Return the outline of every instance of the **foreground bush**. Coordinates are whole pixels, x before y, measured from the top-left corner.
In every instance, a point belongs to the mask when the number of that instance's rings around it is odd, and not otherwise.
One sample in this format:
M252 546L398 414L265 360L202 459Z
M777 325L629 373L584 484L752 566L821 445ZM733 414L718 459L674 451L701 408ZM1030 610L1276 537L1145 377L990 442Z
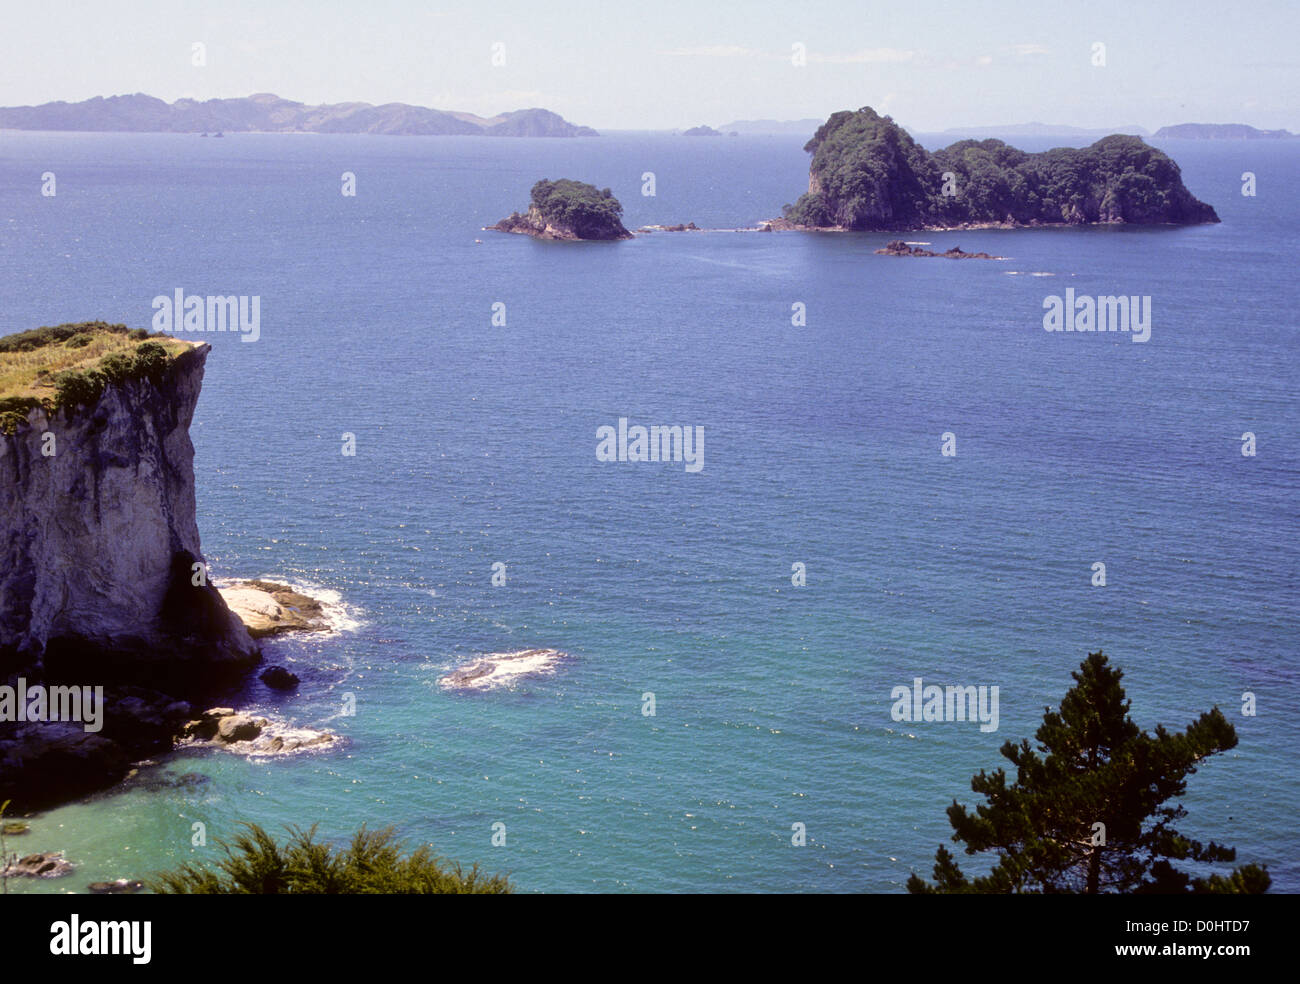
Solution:
M305 832L291 827L291 838L282 846L256 824L243 824L248 830L235 838L232 845L220 844L226 856L214 869L190 864L156 876L147 883L150 889L161 894L507 894L514 890L505 876L484 876L476 864L466 873L459 864L447 866L423 846L408 854L391 827L373 832L362 826L346 849L336 849L315 841L316 826Z

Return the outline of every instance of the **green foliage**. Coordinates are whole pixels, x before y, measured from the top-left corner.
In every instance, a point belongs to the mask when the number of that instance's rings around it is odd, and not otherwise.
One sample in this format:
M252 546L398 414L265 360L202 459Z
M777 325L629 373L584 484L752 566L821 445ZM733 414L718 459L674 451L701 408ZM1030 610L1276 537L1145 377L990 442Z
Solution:
M813 154L810 174L819 190L807 193L785 215L799 224L864 229L899 229L967 223L1078 224L1099 222L1182 223L1219 221L1213 209L1187 192L1175 161L1135 136L1111 135L1083 149L1059 148L1032 155L997 140L962 140L931 155L891 120L866 107L857 112L835 112L804 147ZM956 195L944 195L944 173L952 174Z
M816 227L827 227L836 224L823 193L806 193L793 205L786 204L783 208L784 217L801 225Z
M867 106L855 113L846 111L834 113L803 148L813 154L811 172L821 187L799 198L788 217L801 224L842 226L848 228L889 228L922 224L929 218L928 196L939 189L938 174L928 153L888 117L881 117ZM820 217L830 219L822 222L809 221Z
M93 368L65 370L54 377L55 395L48 408L51 412L66 407L90 406L96 402L109 384L119 384L130 379L146 378L158 383L171 365L171 358L161 344L150 341L139 345L133 354L115 352L105 356ZM0 399L0 433L13 434L24 421L29 410L40 405L41 401L31 397L11 397Z
M127 326L120 324L110 324L100 321L94 322L72 323L55 326L46 326L6 336L0 339L0 353L30 351L53 344L64 343L77 336L85 335L87 340L77 345L88 344L92 332L108 332L118 334L127 334Z
M154 381L158 381L166 371L170 363L170 359L164 347L156 342L145 342L137 347L133 361L132 372L133 376L148 378Z
M423 846L408 854L391 828L371 832L364 827L354 834L347 849L335 849L315 841L316 829L290 828L291 838L281 846L258 825L245 823L248 832L239 834L231 845L221 844L225 856L214 869L187 864L174 871L157 875L148 883L151 889L162 894L507 894L514 890L505 876L484 876L475 864L467 873L460 865L446 866Z
M69 348L82 348L90 344L92 340L92 335L83 332L72 336L64 344Z
M627 234L621 222L623 207L608 188L598 190L592 185L567 179L553 181L540 180L531 188L531 204L538 209L543 219L558 228L567 228L581 239L608 239Z
M113 352L101 359L98 365L99 370L109 382L115 384L123 382L134 374L137 359L132 355L124 352Z
M87 406L96 402L108 383L107 377L96 369L80 370L73 369L59 373L55 380L56 389L55 404L58 408L68 407Z
M1121 683L1123 673L1098 652L1090 655L1072 675L1077 683L1064 696L1059 713L1048 710L1036 734L1037 752L1028 741L1004 743L1000 753L1016 767L1016 779L1009 784L1005 770L975 775L970 787L989 801L972 812L955 802L947 810L954 841L965 842L965 853L992 852L998 860L986 877L966 878L951 853L941 845L936 854L933 885L912 874L907 886L912 893L1101 893L1264 892L1271 882L1265 868L1249 864L1225 876L1194 877L1173 867L1175 860L1206 864L1234 861L1236 851L1215 843L1204 844L1179 834L1172 825L1186 815L1184 807L1167 803L1183 795L1187 779L1204 757L1236 747L1236 732L1216 706L1178 734L1158 726L1152 735L1142 731L1129 716L1129 704Z
M11 435L26 422L27 415L30 410L39 406L41 401L33 397L7 397L0 399L0 434Z

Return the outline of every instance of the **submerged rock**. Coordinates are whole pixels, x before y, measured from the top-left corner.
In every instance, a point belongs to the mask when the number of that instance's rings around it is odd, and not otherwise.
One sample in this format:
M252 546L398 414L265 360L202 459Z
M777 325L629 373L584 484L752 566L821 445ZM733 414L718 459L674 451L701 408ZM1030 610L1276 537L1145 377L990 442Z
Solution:
M140 891L144 886L143 881L126 879L117 879L111 882L96 882L88 884L88 890L95 894L130 894Z
M442 677L439 684L450 689L472 690L489 689L515 681L522 677L552 673L559 662L568 657L566 653L553 649L531 649L511 652L489 654Z
M6 877L27 877L54 878L64 876L72 872L75 866L64 858L63 852L52 852L34 853L11 861L3 870Z
M287 691L296 689L300 682L299 677L282 666L274 666L269 668L260 675L259 679L269 687L279 690Z

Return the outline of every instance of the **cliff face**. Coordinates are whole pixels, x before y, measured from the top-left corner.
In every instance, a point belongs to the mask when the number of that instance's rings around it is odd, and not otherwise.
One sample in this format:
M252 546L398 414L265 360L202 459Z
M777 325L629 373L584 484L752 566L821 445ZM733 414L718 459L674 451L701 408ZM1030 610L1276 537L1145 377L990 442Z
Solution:
M26 668L49 680L70 679L85 685L142 684L181 696L237 676L258 662L258 648L212 586L195 581L193 565L201 562L193 471L194 450L188 432L198 398L209 345L201 345L179 354L159 380L129 379L108 386L93 405L60 409L51 417L42 409L33 409L15 435L0 435L0 670Z

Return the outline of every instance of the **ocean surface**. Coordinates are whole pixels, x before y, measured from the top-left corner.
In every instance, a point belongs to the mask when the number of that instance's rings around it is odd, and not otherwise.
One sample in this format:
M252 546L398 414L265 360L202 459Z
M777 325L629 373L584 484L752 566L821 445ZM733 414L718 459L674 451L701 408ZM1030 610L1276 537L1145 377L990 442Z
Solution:
M1268 864L1277 890L1300 892L1295 757L1300 731L1297 351L1300 143L1168 141L1192 192L1219 210L1220 226L928 233L903 238L1009 256L1000 262L876 257L886 234L659 233L619 243L553 244L480 230L525 204L536 179L569 177L613 188L629 225L687 222L725 231L774 216L807 186L801 137L697 139L621 132L587 140L270 135L51 134L0 131L0 333L89 318L148 328L158 294L259 295L260 340L215 333L193 432L201 542L215 576L286 580L332 598L336 632L268 643L266 657L303 677L299 694L281 697L252 680L242 702L267 716L344 735L342 748L283 759L251 759L220 751L184 751L143 770L137 783L39 816L12 851L61 850L80 867L64 880L10 882L11 892L60 892L214 857L242 821L309 826L340 840L364 822L514 879L521 891L900 891L912 870L928 876L953 798L972 806L971 775L1004 764L999 746L1031 736L1089 651L1102 649L1121 666L1137 723L1180 730L1215 704L1236 724L1240 746L1206 761L1188 783L1184 832L1237 847L1238 861ZM1043 299L1075 293L1150 295L1152 337L1045 333ZM704 428L704 465L598 461L597 428L638 423ZM925 684L999 686L999 724L893 721L891 690ZM466 693L439 686L440 677L486 654L545 647L569 654L547 671ZM356 174L356 197L341 195L342 172ZM40 195L43 173L55 173L57 196ZM1257 196L1241 195L1244 171L1256 174ZM792 585L792 564L806 564L806 587ZM1243 692L1255 694L1258 715L1242 715ZM956 457L940 454L944 433L956 435ZM1094 562L1106 564L1106 586L1092 586Z

